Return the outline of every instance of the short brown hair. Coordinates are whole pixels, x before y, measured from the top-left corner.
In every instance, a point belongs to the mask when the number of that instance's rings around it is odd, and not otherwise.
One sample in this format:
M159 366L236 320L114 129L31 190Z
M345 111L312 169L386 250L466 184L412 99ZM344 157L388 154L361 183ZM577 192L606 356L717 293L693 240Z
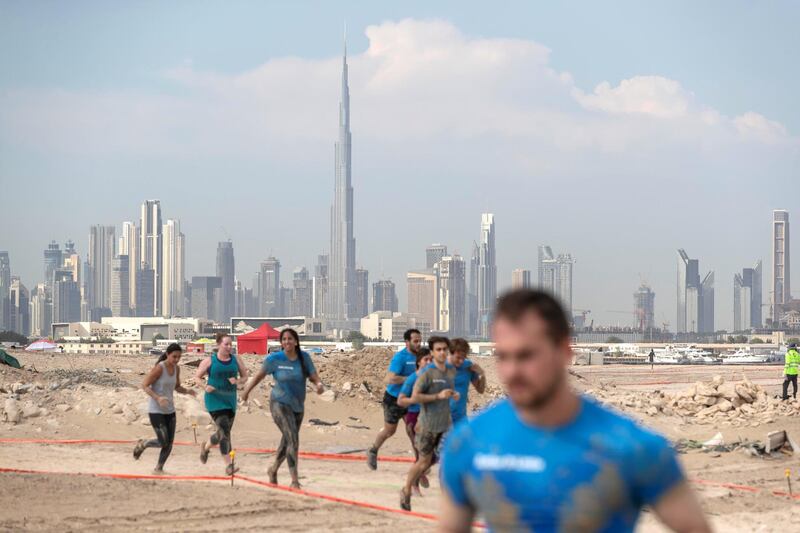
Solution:
M462 353L468 355L471 351L470 346L467 340L463 338L456 338L451 341L451 351L455 353Z
M225 337L231 337L231 335L232 334L220 332L216 334L216 344L220 344Z
M439 336L433 336L428 339L428 345L430 350L433 351L435 344L440 343L445 343L449 351L451 349L451 345L450 341L447 337Z
M559 344L569 338L570 334L569 321L564 310L559 302L550 293L529 289L517 289L505 293L498 299L494 320L502 318L513 322L517 322L530 312L539 316L546 323L548 335L554 343Z

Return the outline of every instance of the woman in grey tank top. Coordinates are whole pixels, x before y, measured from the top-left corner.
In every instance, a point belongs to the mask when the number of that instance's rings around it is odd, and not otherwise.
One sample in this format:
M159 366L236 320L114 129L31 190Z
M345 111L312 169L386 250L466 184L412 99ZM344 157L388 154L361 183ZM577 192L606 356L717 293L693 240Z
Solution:
M142 388L149 397L148 409L150 421L157 438L148 440L140 439L133 450L133 456L137 461L145 449L151 447L161 448L157 465L154 472L162 474L164 465L172 450L176 425L176 419L173 395L174 391L195 396L196 391L184 388L180 383L180 372L178 364L182 354L182 348L176 343L172 343L161 357L145 378L142 384Z

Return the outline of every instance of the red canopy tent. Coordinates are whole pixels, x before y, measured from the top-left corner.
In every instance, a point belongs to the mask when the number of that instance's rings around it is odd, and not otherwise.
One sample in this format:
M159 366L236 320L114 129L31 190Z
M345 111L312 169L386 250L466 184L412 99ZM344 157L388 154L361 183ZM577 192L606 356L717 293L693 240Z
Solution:
M267 323L263 323L259 328L255 330L237 337L237 352L240 354L250 353L262 355L267 354L267 340L276 340L280 338L280 332L272 327Z

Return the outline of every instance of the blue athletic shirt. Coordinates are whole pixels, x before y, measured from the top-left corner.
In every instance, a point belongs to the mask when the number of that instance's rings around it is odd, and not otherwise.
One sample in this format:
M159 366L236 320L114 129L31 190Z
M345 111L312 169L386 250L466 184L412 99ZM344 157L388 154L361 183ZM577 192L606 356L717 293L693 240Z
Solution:
M480 414L455 428L445 443L441 474L442 484L457 504L470 507L485 520L492 531L633 531L641 508L657 502L666 492L684 479L673 450L664 438L641 427L637 423L586 398L582 398L580 411L575 420L557 429L542 429L522 422L508 399L501 400Z
M455 389L460 395L458 402L450 398L450 405L453 425L467 417L467 403L470 384L475 373L471 368L474 363L468 359L465 359L461 366L456 368Z
M401 388L400 393L404 395L409 398L413 395L413 389L419 375L417 371L406 378ZM412 413L416 413L420 412L420 404L412 404L408 407L407 412ZM428 368L427 366L421 371L424 372Z
M271 399L280 403L290 406L294 412L299 413L304 411L304 403L306 395L306 379L303 375L299 357L291 362L282 350L266 356L262 364L262 370L267 374L272 374L275 382L271 392ZM303 359L309 376L317 372L309 354L301 351L300 355Z
M399 376L407 377L416 372L416 356L406 348L396 352L392 358L388 370ZM399 394L403 384L389 384L386 388L387 393L396 398Z

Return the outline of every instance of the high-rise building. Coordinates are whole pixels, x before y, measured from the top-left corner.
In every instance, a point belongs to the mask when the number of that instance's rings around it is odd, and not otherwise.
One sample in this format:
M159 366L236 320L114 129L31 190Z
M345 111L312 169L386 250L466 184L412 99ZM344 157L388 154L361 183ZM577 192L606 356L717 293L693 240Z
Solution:
M234 307L233 316L240 317L248 316L247 294L247 290L241 282L241 281L237 279L234 284Z
M178 220L168 219L162 229L162 241L163 245L162 258L162 271L161 275L162 283L162 316L167 317L179 316L183 314L184 297L183 293L185 278L185 236L180 230L180 224Z
M53 277L55 270L61 267L63 263L62 251L59 246L55 241L52 241L44 251L44 281L48 286L52 286L53 281Z
M531 288L531 274L530 270L524 269L516 269L512 271L512 289Z
M434 272L426 271L419 272L407 272L408 315L419 318L431 325L432 328L436 328L438 312L438 276Z
M785 210L773 210L772 237L772 321L777 324L782 318L784 311L784 306L792 299L790 279L790 241L789 212Z
M72 273L68 270L56 270L54 274L53 293L53 303L52 322L57 323L78 322L81 318L81 303L80 290L77 282L72 279Z
M270 257L260 263L259 284L260 294L259 298L260 314L265 317L274 316L282 316L282 312L280 298L280 261L274 257Z
M481 232L479 244L477 290L478 319L479 323L479 335L483 338L489 338L489 328L497 295L496 270L495 227L494 214L484 213L481 217Z
M477 294L479 265L479 249L477 244L474 240L472 250L470 261L469 278L467 302L467 308L468 332L470 336L475 336L479 335Z
M285 287L282 281L279 290L279 302L278 312L279 316L287 316L289 313L292 305L293 293L293 289L290 287Z
M293 316L297 316L312 317L312 283L308 271L305 267L295 268L293 275L293 280L291 304L289 314Z
M46 337L50 335L52 322L52 302L48 293L49 289L45 283L41 283L36 286L32 293L30 303L31 329L31 335L35 337Z
M466 305L467 294L466 287L466 263L460 255L443 256L436 264L436 270L438 274L438 321L436 330L446 332L451 336L460 336L465 335L467 326Z
M199 318L212 320L219 314L216 307L220 299L222 280L220 276L193 276L191 283L191 314L193 318Z
M4 330L9 329L7 322L9 322L7 309L9 306L7 302L9 297L9 293L11 282L11 278L10 259L7 251L0 251L0 330Z
M129 264L129 257L126 255L120 255L112 260L111 293L111 311L113 316L122 317L130 316L130 292L129 285L130 281Z
M734 274L734 331L743 331L762 327L762 263L759 259L753 268L744 268L741 274Z
M335 180L334 199L331 210L331 228L327 307L327 318L336 326L354 317L356 308L355 265L356 255L353 218L353 192L351 176L351 153L350 104L348 80L348 67L345 47L342 66L341 97L339 108L339 117L338 140L335 145Z
M119 239L119 245L118 254L128 256L128 268L129 278L128 282L129 294L129 306L132 310L131 314L136 315L135 310L137 306L136 298L137 290L136 282L138 272L141 268L140 250L141 244L141 240L138 227L135 222L127 221L122 223L122 233Z
M363 318L369 314L369 277L368 270L364 269L357 269L355 275L355 304L352 317L357 318Z
M233 243L229 240L218 243L216 262L216 275L222 279L222 285L220 295L220 305L218 321L222 323L228 322L233 315L235 303L235 266Z
M447 246L442 244L433 244L426 248L426 269L433 269L436 264L444 257L448 255L447 250Z
M151 317L155 316L155 271L151 268L140 269L137 273L137 288L136 299L137 303L136 312L136 316L141 317Z
M700 276L699 261L695 259L690 259L684 249L678 249L677 294L677 320L676 329L677 333L712 333L715 329L714 304L714 271L708 272L701 282Z
M715 303L714 292L714 280L715 278L714 271L709 271L701 282L700 293L701 302L700 307L701 313L699 317L699 333L711 333L715 332L715 318L714 307Z
M314 275L312 279L312 293L313 297L312 306L312 313L314 318L322 318L326 316L328 287L328 266L329 256L326 254L320 254L314 270Z
M162 282L161 278L162 272L162 230L163 226L160 200L147 200L141 205L140 223L139 227L140 245L139 251L140 257L140 270L153 270L153 301L154 309L152 315L137 313L141 316L162 316ZM142 294L149 294L149 290L143 289ZM137 282L137 295L139 290Z
M92 272L92 282L90 306L94 308L111 308L111 283L112 261L115 256L116 243L115 228L111 226L94 225L90 229L90 242L88 258L89 267Z
M30 293L18 277L12 277L8 298L12 319L9 325L11 330L25 336L30 335L30 311L29 307Z
M541 245L538 248L538 276L539 288L550 293L556 297L564 307L568 317L572 317L573 299L573 270L574 260L570 254L560 254L556 256L553 252L551 246Z
M373 284L373 291L372 312L383 311L398 312L398 306L395 283L389 280L382 280Z
M655 310L654 306L655 294L651 287L643 283L634 294L634 322L633 326L639 331L645 332L651 330L655 327Z

